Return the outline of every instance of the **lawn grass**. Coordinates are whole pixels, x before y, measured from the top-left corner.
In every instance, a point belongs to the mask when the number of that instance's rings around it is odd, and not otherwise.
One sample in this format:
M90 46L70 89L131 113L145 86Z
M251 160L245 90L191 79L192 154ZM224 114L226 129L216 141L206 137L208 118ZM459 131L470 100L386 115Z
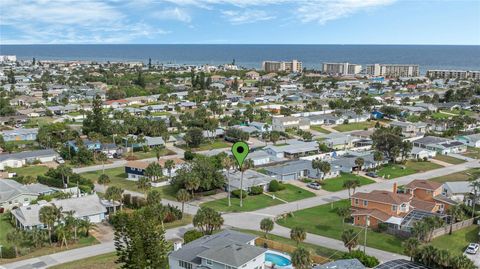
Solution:
M468 181L474 175L477 179L479 174L480 176L480 168L473 168L467 170L450 174L430 179L430 181L433 181L441 183L447 182L460 181Z
M467 147L467 151L466 152L461 155L463 155L467 157L476 159L480 159L480 148L471 147Z
M340 177L330 178L323 181L322 189L326 190L327 191L334 192L339 191L344 189L343 184L346 180L353 179L357 179L360 181L360 185L365 185L373 183L375 183L375 181L364 177L348 173L341 173Z
M344 229L352 229L358 233L359 232L358 241L364 243L364 233L362 228L350 225L351 224L343 224L341 219L335 211L335 208L350 207L350 200L341 200L330 204L326 204L294 212L293 212L292 216L278 220L277 223L288 228L299 227L304 228L307 232L341 240L341 235ZM373 230L368 230L367 235L367 246L395 253L403 253L402 240L392 235L371 231Z
M261 195L247 196L243 201L243 207L239 207L240 200L239 198L231 197L231 207L228 206L228 198L224 198L213 201L206 202L201 204L202 207L209 207L221 212L241 212L252 211L271 206L277 205L283 203L282 201L278 200L264 194L259 194ZM274 193L275 196L286 201L290 202L311 197L316 195L308 191L295 186L289 184L285 184L286 188L287 189Z
M458 230L452 233L452 235L447 234L436 238L432 240L431 245L432 245L440 249L450 250L453 254L459 255L463 254L464 250L465 250L469 243L473 243L478 242L478 232L479 230L477 225L473 225L468 227Z
M127 176L126 176L124 167L117 167L119 168L105 169L105 173L109 176L111 182L107 186L116 186L121 188L127 190L144 193L145 192L137 187L136 181L126 180ZM175 195L176 195L176 191L172 186L169 185L156 188L161 191L163 198L170 200L176 200ZM95 182L96 182L102 173L102 169L97 171L83 173L80 175Z
M39 175L41 175L45 174L48 170L49 168L45 166L39 165L29 165L31 166L27 166L19 168L8 168L7 171L16 173L19 176L31 176L35 178Z
M366 128L371 128L375 126L376 122L377 121L368 121L364 122L354 123L342 124L338 125L332 128L340 132L345 132L359 130L363 130Z
M446 155L437 154L434 158L434 159L445 162L447 163L456 165L457 164L461 164L467 161L461 159Z
M310 126L310 129L314 130L321 133L327 134L332 133L328 130L323 128L319 125L314 125L316 126Z
M233 145L230 143L220 139L217 139L212 141L210 140L206 141L206 142L201 144L199 147L193 148L189 148L189 147L185 145L179 146L181 148L185 150L199 151L203 151L217 149L225 148L229 148Z
M44 125L46 125L52 123L54 120L54 118L50 117L38 117L36 118L29 118L26 124L24 124L24 127L27 128L38 128Z
M446 114L441 112L436 112L431 115L432 120L433 119L438 120L442 120L447 119L453 117L453 115Z
M321 246L303 242L298 245L311 251L311 253L324 257L333 259L334 260L342 258L345 252L328 248ZM274 241L284 244L288 245L297 246L296 242L292 239L279 236L271 234L269 234L267 239ZM240 229L234 229L241 232L242 232L256 235L260 237L264 237L264 232L260 231Z
M74 261L50 267L52 269L101 269L120 268L121 264L116 264L115 261L117 258L115 251L110 253L108 253L83 259L79 262L80 261Z
M406 161L405 165L393 164L388 164L379 169L376 173L381 177L388 178L386 179L391 179L418 173L424 172L443 167L443 166L434 163L428 162Z
M156 154L155 150L151 150L147 152L142 151L134 152L133 155L138 159L156 158ZM160 156L174 155L176 153L168 149L165 148L160 150Z
M180 220L177 220L169 223L165 223L164 226L165 229L170 229L187 225L191 224L193 219L193 216L189 214L184 213L183 216L184 217Z
M0 217L0 245L6 246L10 246L10 245L7 241L6 236L10 231L14 230L14 227L12 226L8 217L8 214L1 214Z

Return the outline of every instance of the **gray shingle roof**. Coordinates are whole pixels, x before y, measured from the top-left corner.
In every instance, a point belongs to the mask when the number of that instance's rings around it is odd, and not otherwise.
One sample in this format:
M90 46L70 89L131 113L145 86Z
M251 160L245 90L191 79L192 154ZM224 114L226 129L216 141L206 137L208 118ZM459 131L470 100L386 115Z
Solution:
M312 269L364 269L366 268L359 260L355 259L347 259L343 260L339 260L330 262L322 265L316 266Z
M0 203L8 201L22 194L26 194L37 195L44 192L48 189L51 189L46 186L41 184L31 184L35 186L23 185L13 180L7 179L0 179ZM40 190L40 192L36 191Z
M47 149L43 150L29 151L16 153L8 154L0 154L0 162L7 160L21 160L33 158L38 158L43 157L54 156L59 155L52 149Z
M199 257L214 261L223 264L229 265L234 267L238 267L263 254L266 250L246 244L235 244L237 243L225 246L221 246L212 248L199 253Z

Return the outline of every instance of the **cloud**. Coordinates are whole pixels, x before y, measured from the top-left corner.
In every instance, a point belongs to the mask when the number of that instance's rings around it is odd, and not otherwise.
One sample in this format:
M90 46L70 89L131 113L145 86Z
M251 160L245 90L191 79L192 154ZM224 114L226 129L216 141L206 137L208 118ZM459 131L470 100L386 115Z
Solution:
M229 10L225 11L222 11L223 17L230 21L233 24L240 24L253 23L255 22L269 20L275 18L274 16L268 15L268 13L262 10L244 10L238 11Z
M180 22L190 23L192 19L190 15L186 10L176 7L174 8L170 8L155 12L153 14L154 17L160 19L182 21Z
M36 0L32 1L20 0L1 0L0 5L0 27L11 30L12 34L2 34L1 44L38 43L123 43L129 42L139 37L148 38L158 35L169 32L152 26L140 20L133 21L117 7L120 3L113 1L87 0L80 1L70 0Z
M296 10L302 22L306 23L311 22L316 22L320 24L324 24L330 21L346 17L358 12L368 10L377 7L389 5L395 2L395 0L318 0L316 1L306 2L299 7Z

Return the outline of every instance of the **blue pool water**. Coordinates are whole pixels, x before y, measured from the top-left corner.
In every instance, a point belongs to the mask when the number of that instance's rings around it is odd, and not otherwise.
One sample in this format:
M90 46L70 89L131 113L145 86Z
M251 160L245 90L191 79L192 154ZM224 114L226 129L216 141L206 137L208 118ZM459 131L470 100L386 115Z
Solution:
M266 253L265 256L265 260L273 263L278 266L284 266L291 265L291 261L287 258L273 253Z

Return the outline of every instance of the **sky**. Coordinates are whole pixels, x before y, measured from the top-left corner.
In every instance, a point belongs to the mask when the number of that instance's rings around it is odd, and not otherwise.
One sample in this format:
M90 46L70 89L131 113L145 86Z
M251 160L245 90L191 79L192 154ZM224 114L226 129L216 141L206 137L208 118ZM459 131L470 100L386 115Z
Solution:
M480 0L137 0L133 1L119 0L0 0L0 44L433 44L456 45L480 45Z

